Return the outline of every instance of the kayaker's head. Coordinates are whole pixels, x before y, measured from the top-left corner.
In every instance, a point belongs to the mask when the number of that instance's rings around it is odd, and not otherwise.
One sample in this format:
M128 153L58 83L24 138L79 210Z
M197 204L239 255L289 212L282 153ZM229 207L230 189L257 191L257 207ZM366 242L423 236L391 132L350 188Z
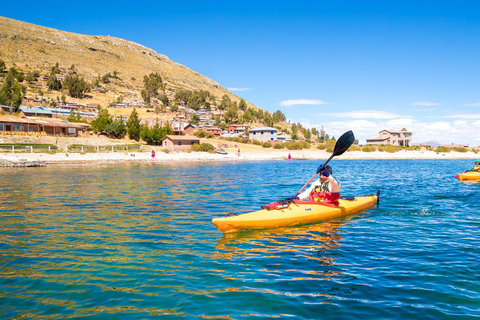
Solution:
M327 181L329 176L333 173L331 172L333 172L331 167L327 165L327 166L324 167L323 170L320 171L320 180L323 182Z
M475 161L475 165L480 165L480 159L478 159Z

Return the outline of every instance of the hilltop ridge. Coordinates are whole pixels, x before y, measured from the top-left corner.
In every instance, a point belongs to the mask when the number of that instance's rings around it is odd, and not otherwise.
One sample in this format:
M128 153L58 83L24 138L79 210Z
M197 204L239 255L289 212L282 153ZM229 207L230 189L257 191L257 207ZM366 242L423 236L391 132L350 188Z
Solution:
M167 96L180 89L195 90L207 90L219 99L224 95L229 96L232 101L240 101L238 97L213 80L171 60L166 56L135 42L109 36L95 36L78 34L40 26L0 16L0 57L8 66L15 65L25 70L38 70L42 74L48 74L50 69L57 63L62 71L66 71L73 64L77 72L91 83L103 75L117 71L120 76L104 86L111 95L99 96L93 95L88 103L108 104L117 95L124 94L131 95L135 93L138 97L143 85L143 77L151 73L157 73L161 75L166 86ZM31 87L29 91L35 94L35 87ZM252 104L246 102L249 107L258 108Z

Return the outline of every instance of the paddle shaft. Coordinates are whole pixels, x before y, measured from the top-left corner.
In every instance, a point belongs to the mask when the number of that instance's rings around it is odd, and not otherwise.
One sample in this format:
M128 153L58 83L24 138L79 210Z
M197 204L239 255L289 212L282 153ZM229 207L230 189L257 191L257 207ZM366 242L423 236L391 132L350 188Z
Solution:
M301 190L297 192L297 194L293 197L295 198L305 189L307 185L309 185L312 180L314 179L317 174L316 172L309 181L303 186ZM321 170L320 168L320 173L323 169L328 163L335 155L336 154L332 154L328 160L323 164Z

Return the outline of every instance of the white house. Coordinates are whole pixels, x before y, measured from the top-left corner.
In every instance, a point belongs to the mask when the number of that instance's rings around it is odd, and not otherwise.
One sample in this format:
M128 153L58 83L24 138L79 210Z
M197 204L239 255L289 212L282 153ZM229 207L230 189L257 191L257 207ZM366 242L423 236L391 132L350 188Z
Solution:
M249 129L249 138L253 140L256 140L261 142L265 142L276 141L277 139L277 129L270 127L261 127L259 128Z
M407 147L411 145L412 133L404 128L401 130L383 130L379 132L379 137L371 138L366 140L366 145L386 145L403 146Z

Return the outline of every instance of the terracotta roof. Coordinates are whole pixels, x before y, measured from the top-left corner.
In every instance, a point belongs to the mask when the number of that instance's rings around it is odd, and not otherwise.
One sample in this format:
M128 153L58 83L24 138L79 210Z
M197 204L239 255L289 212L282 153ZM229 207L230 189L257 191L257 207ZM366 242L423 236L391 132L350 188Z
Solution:
M382 141L390 139L390 137L375 137L377 138L373 138L365 139L368 141L377 140Z
M25 123L37 123L35 120L27 118L23 118L10 116L1 116L0 114L0 121L5 122Z
M195 140L200 141L199 137L186 135L185 136L181 135L167 135L161 140L169 139L173 141L188 141Z

